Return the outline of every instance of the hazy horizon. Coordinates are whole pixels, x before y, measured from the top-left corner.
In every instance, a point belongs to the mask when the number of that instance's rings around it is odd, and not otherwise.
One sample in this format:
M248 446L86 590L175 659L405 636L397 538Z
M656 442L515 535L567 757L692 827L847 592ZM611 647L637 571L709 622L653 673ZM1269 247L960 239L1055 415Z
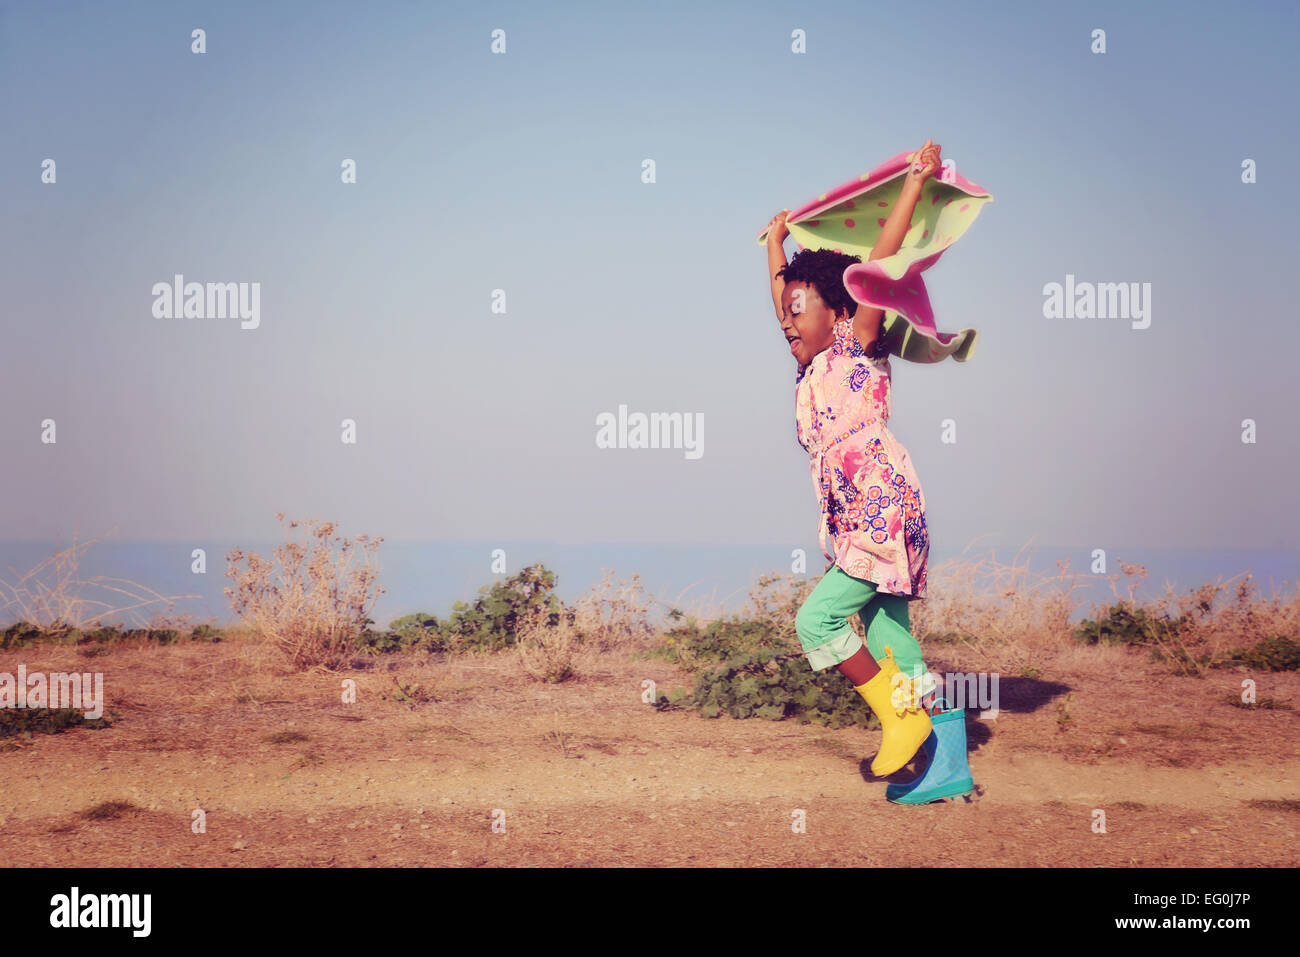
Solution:
M1289 291L1296 196L1283 179L1295 146L1296 5L1266 2L1241 15L1206 4L999 7L996 17L959 3L871 10L852 3L533 7L525 4L179 4L0 3L0 116L7 132L0 173L7 218L0 259L5 296L0 418L6 475L0 542L16 545L92 538L209 548L209 578L221 563L211 543L278 541L277 511L402 543L519 542L806 550L810 575L820 572L817 502L793 424L794 365L776 324L756 234L769 219L932 137L964 174L996 197L926 279L940 329L980 331L972 360L923 366L893 360L894 433L910 452L925 492L935 557L977 541L1012 549L1032 539L1074 548L1289 551L1300 542L1298 329ZM154 287L180 274L190 281L259 284L259 321L157 318ZM701 415L704 451L598 448L597 417L619 409ZM1045 287L1066 281L1150 284L1151 320L1044 318ZM807 53L791 53L792 30L806 31ZM1107 53L1089 52L1096 28L1106 30ZM193 29L204 29L207 53L191 53ZM356 444L341 442L343 420L356 422ZM356 162L356 184L340 182L345 161ZM944 421L956 422L956 444L941 441ZM505 30L506 53L491 52L496 29Z

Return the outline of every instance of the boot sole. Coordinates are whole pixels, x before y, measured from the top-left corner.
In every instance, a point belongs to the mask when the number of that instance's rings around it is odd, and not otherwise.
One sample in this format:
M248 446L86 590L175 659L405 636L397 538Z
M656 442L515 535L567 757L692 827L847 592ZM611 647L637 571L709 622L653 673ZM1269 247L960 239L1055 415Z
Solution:
M904 804L924 804L948 798L963 796L970 794L974 789L973 781L969 776L950 783L918 791L913 791L894 797L890 797L887 790L887 799L893 803Z

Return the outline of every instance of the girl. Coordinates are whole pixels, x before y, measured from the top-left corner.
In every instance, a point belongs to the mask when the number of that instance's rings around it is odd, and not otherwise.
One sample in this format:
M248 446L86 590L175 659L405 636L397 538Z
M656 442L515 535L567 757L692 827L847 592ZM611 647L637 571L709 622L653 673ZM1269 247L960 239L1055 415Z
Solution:
M931 715L934 675L927 674L919 645L908 629L908 602L925 595L929 544L923 492L907 452L886 426L891 411L889 354L881 337L883 310L855 302L843 281L845 269L861 260L829 249L803 249L787 264L782 243L788 234L786 210L774 217L766 235L772 295L784 335L797 362L796 422L798 442L810 453L813 481L821 502L820 542L831 567L797 613L796 631L813 670L836 666L853 684L882 722L882 744L870 770L882 778L904 767L924 745L931 762L925 774L907 786L891 785L886 795L901 803L919 803L969 792L972 788L965 758L964 724ZM928 140L912 159L900 196L868 258L874 260L897 254L926 180L940 165L940 148ZM857 612L868 634L866 649L847 621ZM940 754L940 729L946 739L960 737L960 759L946 747Z

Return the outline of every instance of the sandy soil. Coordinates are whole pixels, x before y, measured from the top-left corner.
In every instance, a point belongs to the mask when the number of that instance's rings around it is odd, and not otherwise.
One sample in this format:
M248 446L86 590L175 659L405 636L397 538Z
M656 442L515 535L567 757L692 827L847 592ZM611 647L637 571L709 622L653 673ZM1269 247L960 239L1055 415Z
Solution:
M685 679L674 666L612 655L581 680L546 686L525 680L513 657L381 661L377 668L338 675L285 673L267 650L239 642L130 649L87 659L70 647L0 652L0 671L103 671L113 727L0 741L0 853L6 865L123 866L903 865L1294 866L1300 861L1300 674L1251 674L1273 708L1234 707L1244 673L1224 670L1204 679L1173 677L1131 650L1106 648L1071 656L1040 678L1001 678L1001 711L994 721L966 715L977 798L910 808L891 805L868 769L879 732L658 712L640 701L642 678L653 678L664 691ZM436 698L419 704L393 700L394 678L432 690ZM84 812L109 801L129 802L131 809L102 820ZM358 703L339 701L343 677L357 680ZM1093 810L1105 810L1107 833L1093 833ZM205 834L190 829L195 808L206 812ZM806 811L806 833L792 832L792 813ZM931 658L935 671L957 664Z

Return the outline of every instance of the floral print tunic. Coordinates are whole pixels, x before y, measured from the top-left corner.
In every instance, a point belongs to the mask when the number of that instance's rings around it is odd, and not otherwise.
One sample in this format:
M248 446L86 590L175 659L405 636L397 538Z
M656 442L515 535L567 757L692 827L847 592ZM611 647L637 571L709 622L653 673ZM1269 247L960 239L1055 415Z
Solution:
M906 450L886 427L891 411L891 372L888 358L871 358L856 339L850 318L835 323L833 344L799 369L796 381L796 432L799 443L810 453L811 475L823 511L819 536L823 553L849 575L875 583L880 592L918 598L925 596L929 545L924 496ZM828 535L834 548L828 549Z

